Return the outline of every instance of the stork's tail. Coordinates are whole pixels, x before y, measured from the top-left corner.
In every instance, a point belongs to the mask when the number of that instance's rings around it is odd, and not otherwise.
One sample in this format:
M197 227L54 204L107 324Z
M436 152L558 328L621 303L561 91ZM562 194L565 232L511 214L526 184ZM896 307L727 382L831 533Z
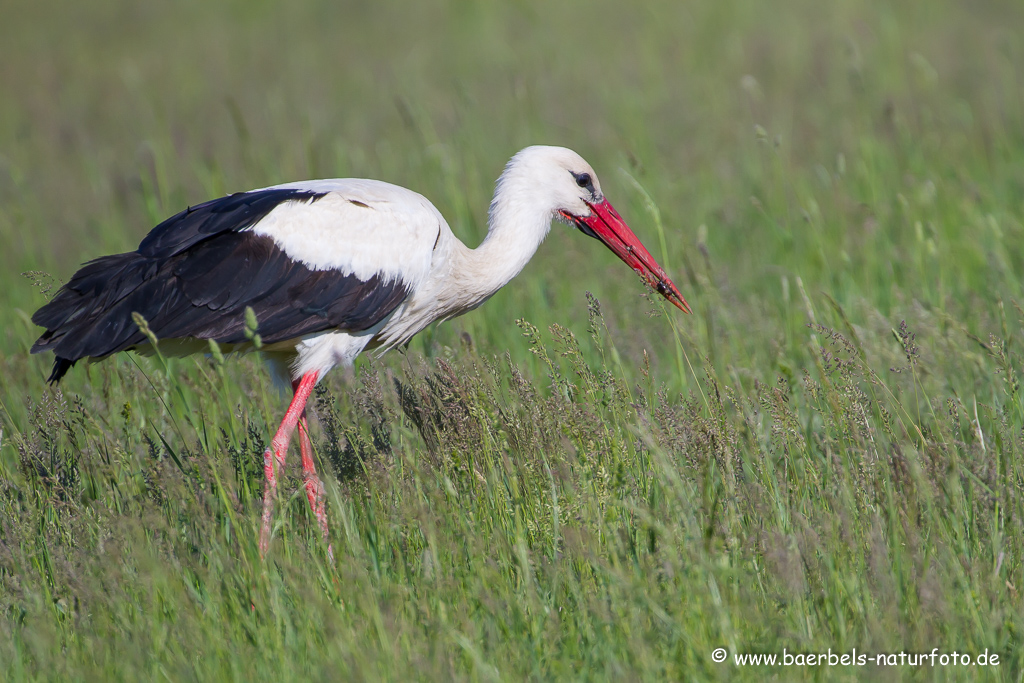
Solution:
M64 358L57 356L59 357L55 357L53 368L47 382L52 385L56 385L62 378L74 365L76 361Z

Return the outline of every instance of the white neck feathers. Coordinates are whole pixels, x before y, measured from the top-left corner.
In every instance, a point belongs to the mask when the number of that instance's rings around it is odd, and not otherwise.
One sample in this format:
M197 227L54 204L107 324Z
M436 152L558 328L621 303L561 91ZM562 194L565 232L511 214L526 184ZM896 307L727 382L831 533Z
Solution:
M460 243L456 245L455 255L457 277L467 289L466 294L475 300L470 307L478 306L523 270L549 232L555 209L545 190L514 157L498 180L495 193L489 209L489 232L476 250L467 248Z

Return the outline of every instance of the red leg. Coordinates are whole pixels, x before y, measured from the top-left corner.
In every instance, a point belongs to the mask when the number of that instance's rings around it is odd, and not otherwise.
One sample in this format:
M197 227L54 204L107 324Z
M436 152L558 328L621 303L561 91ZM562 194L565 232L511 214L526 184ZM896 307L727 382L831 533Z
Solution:
M311 372L304 375L296 385L293 399L270 446L264 453L265 484L264 505L259 545L261 556L265 556L269 543L273 500L276 494L276 475L274 469L274 458L278 460L279 466L283 466L291 435L304 411L306 403L317 380L317 372Z
M299 432L302 463L304 474L305 489L311 510L316 514L319 522L318 503L321 493L320 487L321 483L316 475L315 468L312 458L312 448L308 432L308 427L305 412L300 418L298 428Z
M325 509L325 488L323 483L316 473L311 444L305 412L303 412L298 426L306 492L310 507L316 517L324 539L328 544L328 555L333 561L333 551L329 541L328 524Z

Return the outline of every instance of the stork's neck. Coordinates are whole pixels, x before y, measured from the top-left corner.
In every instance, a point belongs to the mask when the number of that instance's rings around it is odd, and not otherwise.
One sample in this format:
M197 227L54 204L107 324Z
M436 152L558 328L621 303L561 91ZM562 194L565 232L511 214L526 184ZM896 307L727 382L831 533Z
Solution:
M551 209L530 202L516 201L515 195L509 197L508 187L500 185L490 209L488 234L476 249L463 248L458 250L458 277L464 290L460 298L464 297L468 308L475 307L487 299L522 271L550 230L552 215Z

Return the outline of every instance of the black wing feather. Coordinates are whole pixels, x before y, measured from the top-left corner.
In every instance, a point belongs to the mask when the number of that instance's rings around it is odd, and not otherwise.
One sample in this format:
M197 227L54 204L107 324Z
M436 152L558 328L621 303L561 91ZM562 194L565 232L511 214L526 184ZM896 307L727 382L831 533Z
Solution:
M237 193L190 207L155 226L139 245L138 254L152 258L169 258L212 236L226 232L239 232L251 227L282 203L297 200L314 201L325 195L313 191L294 189L270 189L261 191Z
M257 316L259 336L268 344L330 329L367 330L390 314L410 293L401 280L387 281L375 275L367 281L333 270L313 270L289 257L270 238L245 231L283 201L315 199L322 195L291 190L269 190L221 198L184 211L155 227L135 252L102 257L84 265L49 303L34 313L33 322L47 328L32 348L32 353L53 350L56 357L50 381L57 382L77 360L88 357L101 358L146 342L131 316L138 311L159 339L198 338L229 344L247 342L244 309L251 306Z

